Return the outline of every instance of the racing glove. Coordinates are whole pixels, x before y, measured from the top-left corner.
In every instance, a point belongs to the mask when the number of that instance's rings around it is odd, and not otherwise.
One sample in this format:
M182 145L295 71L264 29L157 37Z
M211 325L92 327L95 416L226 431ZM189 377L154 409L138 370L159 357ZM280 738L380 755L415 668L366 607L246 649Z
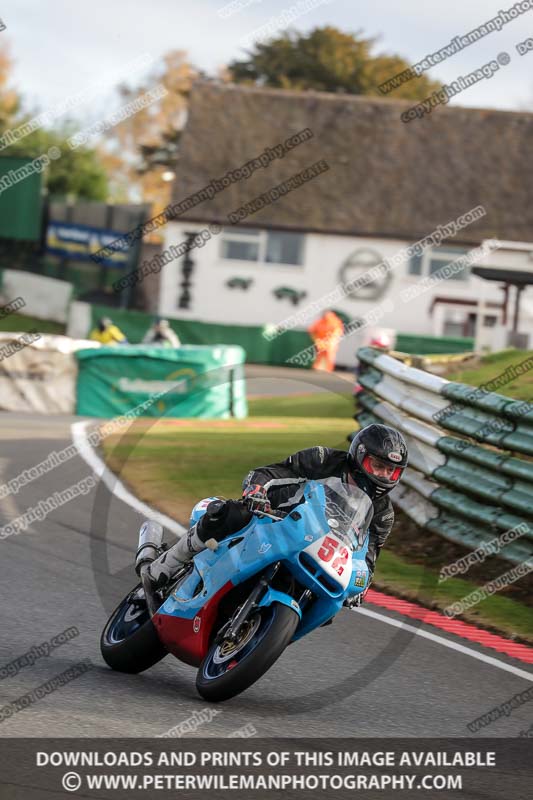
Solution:
M247 507L250 512L261 512L270 513L271 507L268 497L267 491L261 484L255 484L246 488L243 493L243 499Z
M343 604L346 607L351 608L349 609L360 607L363 603L369 587L366 587L364 591L356 595L350 597L345 600Z

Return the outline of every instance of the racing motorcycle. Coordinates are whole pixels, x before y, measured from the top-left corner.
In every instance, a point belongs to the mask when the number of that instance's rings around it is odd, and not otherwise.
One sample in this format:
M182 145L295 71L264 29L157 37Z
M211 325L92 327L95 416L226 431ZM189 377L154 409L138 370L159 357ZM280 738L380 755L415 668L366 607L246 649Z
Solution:
M104 660L113 669L129 673L138 673L154 665L170 653L184 663L198 668L196 686L201 697L213 702L226 700L244 691L268 671L289 644L332 620L346 601L350 602L367 588L369 573L365 558L368 546L368 528L373 512L371 501L362 490L336 477L306 482L301 503L289 513L255 512L247 526L217 543L210 539L211 547L195 555L163 590L154 591L147 574L148 564L144 563L140 570L141 583L132 590L112 614L102 633L101 650ZM152 549L153 560L164 551L162 526L154 522L145 522L140 530L139 548ZM212 497L195 505L190 520L190 526L199 521Z

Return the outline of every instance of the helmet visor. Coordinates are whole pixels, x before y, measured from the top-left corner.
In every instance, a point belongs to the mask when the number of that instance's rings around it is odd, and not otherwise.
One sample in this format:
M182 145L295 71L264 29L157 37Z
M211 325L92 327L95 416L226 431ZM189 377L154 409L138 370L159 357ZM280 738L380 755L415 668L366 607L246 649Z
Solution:
M363 458L362 467L367 474L372 475L379 479L383 479L392 483L396 483L399 479L402 473L402 468L373 455L368 454Z

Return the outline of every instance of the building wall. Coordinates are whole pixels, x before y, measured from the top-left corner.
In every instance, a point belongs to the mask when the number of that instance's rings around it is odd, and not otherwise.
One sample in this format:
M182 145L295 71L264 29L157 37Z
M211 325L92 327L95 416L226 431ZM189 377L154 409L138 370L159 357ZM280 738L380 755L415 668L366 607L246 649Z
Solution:
M154 272L146 275L142 281L135 288L135 307L142 310L152 313L157 314L159 305L160 285L160 277L161 273ZM150 260L155 256L160 253L162 248L160 244L154 244L143 240L141 244L141 250L139 258L139 264L141 264L146 260Z
M221 255L223 233L219 234L199 248L189 251L193 264L190 279L190 308L179 308L182 259L167 264L161 272L159 312L169 316L195 319L211 322L256 325L276 324L295 314L303 313L311 302L319 302L339 284L356 278L371 266L397 254L413 242L317 234L306 234L304 244L303 266L281 265L225 259ZM475 305L468 307L462 302L431 305L436 297L460 301L470 300L474 305L482 296L485 303L501 303L503 295L498 285L470 275L467 280L444 280L414 299L402 302L400 294L404 288L420 286L422 278L408 273L408 262L394 268L390 281L371 297L365 299L365 290L360 290L355 298L347 297L331 304L352 318L361 317L374 309L378 310L387 300L391 309L376 325L403 333L445 336L445 327L475 311ZM492 254L484 263L530 270L525 253L506 252ZM204 226L191 223L175 222L167 225L165 246L177 245L185 239L185 232L198 231ZM277 299L272 293L283 286L307 293L297 306L288 299ZM232 278L252 279L253 283L246 291L225 285ZM320 315L318 309L308 309L307 318L296 327L304 328ZM361 342L362 330L342 346L352 351ZM497 317L497 327L501 330L501 313L489 305L483 313ZM521 328L533 330L533 320L524 310ZM532 288L523 293L523 308L531 307ZM356 253L356 262L341 275L341 268Z

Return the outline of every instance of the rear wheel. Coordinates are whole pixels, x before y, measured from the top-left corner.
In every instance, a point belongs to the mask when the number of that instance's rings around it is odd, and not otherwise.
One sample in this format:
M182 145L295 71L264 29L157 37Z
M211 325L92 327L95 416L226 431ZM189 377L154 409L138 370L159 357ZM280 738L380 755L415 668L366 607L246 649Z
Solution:
M168 652L161 642L152 621L139 585L121 602L109 619L102 633L100 644L103 659L112 669L127 673L139 673L154 665L163 658Z
M224 639L211 647L200 667L197 675L196 686L201 696L207 700L214 702L226 700L242 692L263 676L279 657L292 639L299 621L299 616L294 610L283 604L275 602L269 606L261 608L254 612L242 626L238 640L234 642Z

